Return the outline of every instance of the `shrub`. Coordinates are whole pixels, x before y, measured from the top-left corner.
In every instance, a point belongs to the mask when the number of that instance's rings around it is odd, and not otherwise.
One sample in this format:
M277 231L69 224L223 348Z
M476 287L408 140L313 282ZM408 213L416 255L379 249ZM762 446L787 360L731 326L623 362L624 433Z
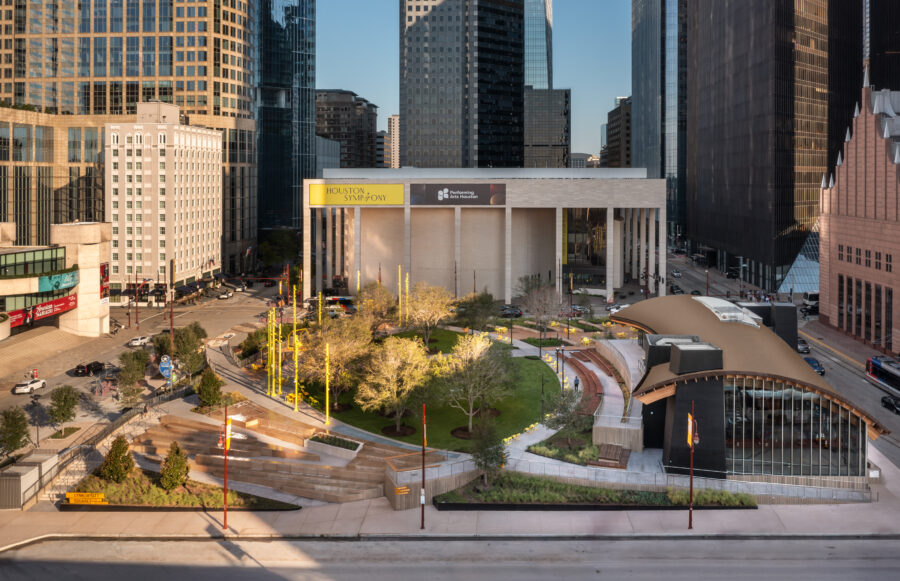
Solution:
M13 407L0 412L0 450L4 455L8 456L26 444L28 440L28 420L25 412L20 407Z
M187 457L180 447L177 441L173 441L170 447L168 454L161 465L160 482L160 486L166 490L172 490L184 484L187 480L189 468Z
M100 468L100 475L105 479L113 482L120 483L124 481L134 467L134 460L131 454L128 443L124 436L117 436L114 440L106 457Z
M79 400L78 392L71 385L64 385L56 388L51 392L51 404L49 414L52 421L57 424L66 422L75 418L75 409Z
M349 450L356 450L359 445L358 443L335 436L323 434L317 434L310 438L310 441L314 441Z
M214 407L219 405L222 400L222 393L221 388L225 382L215 374L211 369L207 368L203 372L197 391L201 405L209 407Z

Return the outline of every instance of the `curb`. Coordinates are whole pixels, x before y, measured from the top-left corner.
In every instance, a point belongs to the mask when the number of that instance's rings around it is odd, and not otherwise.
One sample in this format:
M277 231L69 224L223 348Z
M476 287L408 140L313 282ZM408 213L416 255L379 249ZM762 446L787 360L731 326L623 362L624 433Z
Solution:
M817 540L833 541L886 540L900 540L900 533L860 533L856 534L838 533L746 533L648 534L644 533L626 534L593 534L575 535L566 533L557 535L535 534L470 534L422 533L396 534L362 533L354 535L325 534L293 535L263 534L221 534L213 536L204 534L168 535L118 535L102 534L94 535L51 533L12 543L0 548L0 554L43 542L72 541L113 542L117 541L134 542L203 541L209 542L236 541L270 542L277 541L376 542L446 542L479 540L502 541L613 541L774 541Z

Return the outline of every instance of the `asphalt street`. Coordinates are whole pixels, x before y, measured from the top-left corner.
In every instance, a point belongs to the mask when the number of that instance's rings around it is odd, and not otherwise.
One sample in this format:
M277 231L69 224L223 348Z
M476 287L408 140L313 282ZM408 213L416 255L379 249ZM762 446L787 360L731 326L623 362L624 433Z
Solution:
M900 558L897 540L872 539L864 540L696 540L524 540L502 541L486 540L384 541L373 540L293 541L58 541L35 544L0 555L0 576L6 581L25 579L89 579L93 581L158 579L222 580L252 578L260 581L294 579L302 580L393 581L400 579L545 581L549 579L664 579L668 581L781 579L829 581L896 579Z

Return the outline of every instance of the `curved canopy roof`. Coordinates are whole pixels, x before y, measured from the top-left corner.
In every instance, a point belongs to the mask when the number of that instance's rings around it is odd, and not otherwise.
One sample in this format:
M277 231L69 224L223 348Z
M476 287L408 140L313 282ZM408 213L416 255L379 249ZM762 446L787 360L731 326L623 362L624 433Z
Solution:
M755 324L736 310L740 308L727 301L687 295L674 295L644 300L628 307L611 316L612 320L639 328L649 333L665 335L696 335L703 341L711 343L722 349L723 369L677 376L670 370L668 363L655 366L649 370L634 391L635 397L654 402L658 397L641 397L665 389L663 397L670 396L676 382L714 375L736 375L753 376L791 383L818 392L860 415L879 433L887 432L870 415L848 401L810 367L795 350L771 330L760 323Z

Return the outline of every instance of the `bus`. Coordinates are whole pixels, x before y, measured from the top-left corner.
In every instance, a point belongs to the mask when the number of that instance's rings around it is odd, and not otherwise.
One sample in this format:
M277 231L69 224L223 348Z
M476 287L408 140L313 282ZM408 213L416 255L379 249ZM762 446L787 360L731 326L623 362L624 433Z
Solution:
M866 375L871 383L888 388L895 395L900 396L900 362L896 359L884 356L876 356L868 359L866 366Z

